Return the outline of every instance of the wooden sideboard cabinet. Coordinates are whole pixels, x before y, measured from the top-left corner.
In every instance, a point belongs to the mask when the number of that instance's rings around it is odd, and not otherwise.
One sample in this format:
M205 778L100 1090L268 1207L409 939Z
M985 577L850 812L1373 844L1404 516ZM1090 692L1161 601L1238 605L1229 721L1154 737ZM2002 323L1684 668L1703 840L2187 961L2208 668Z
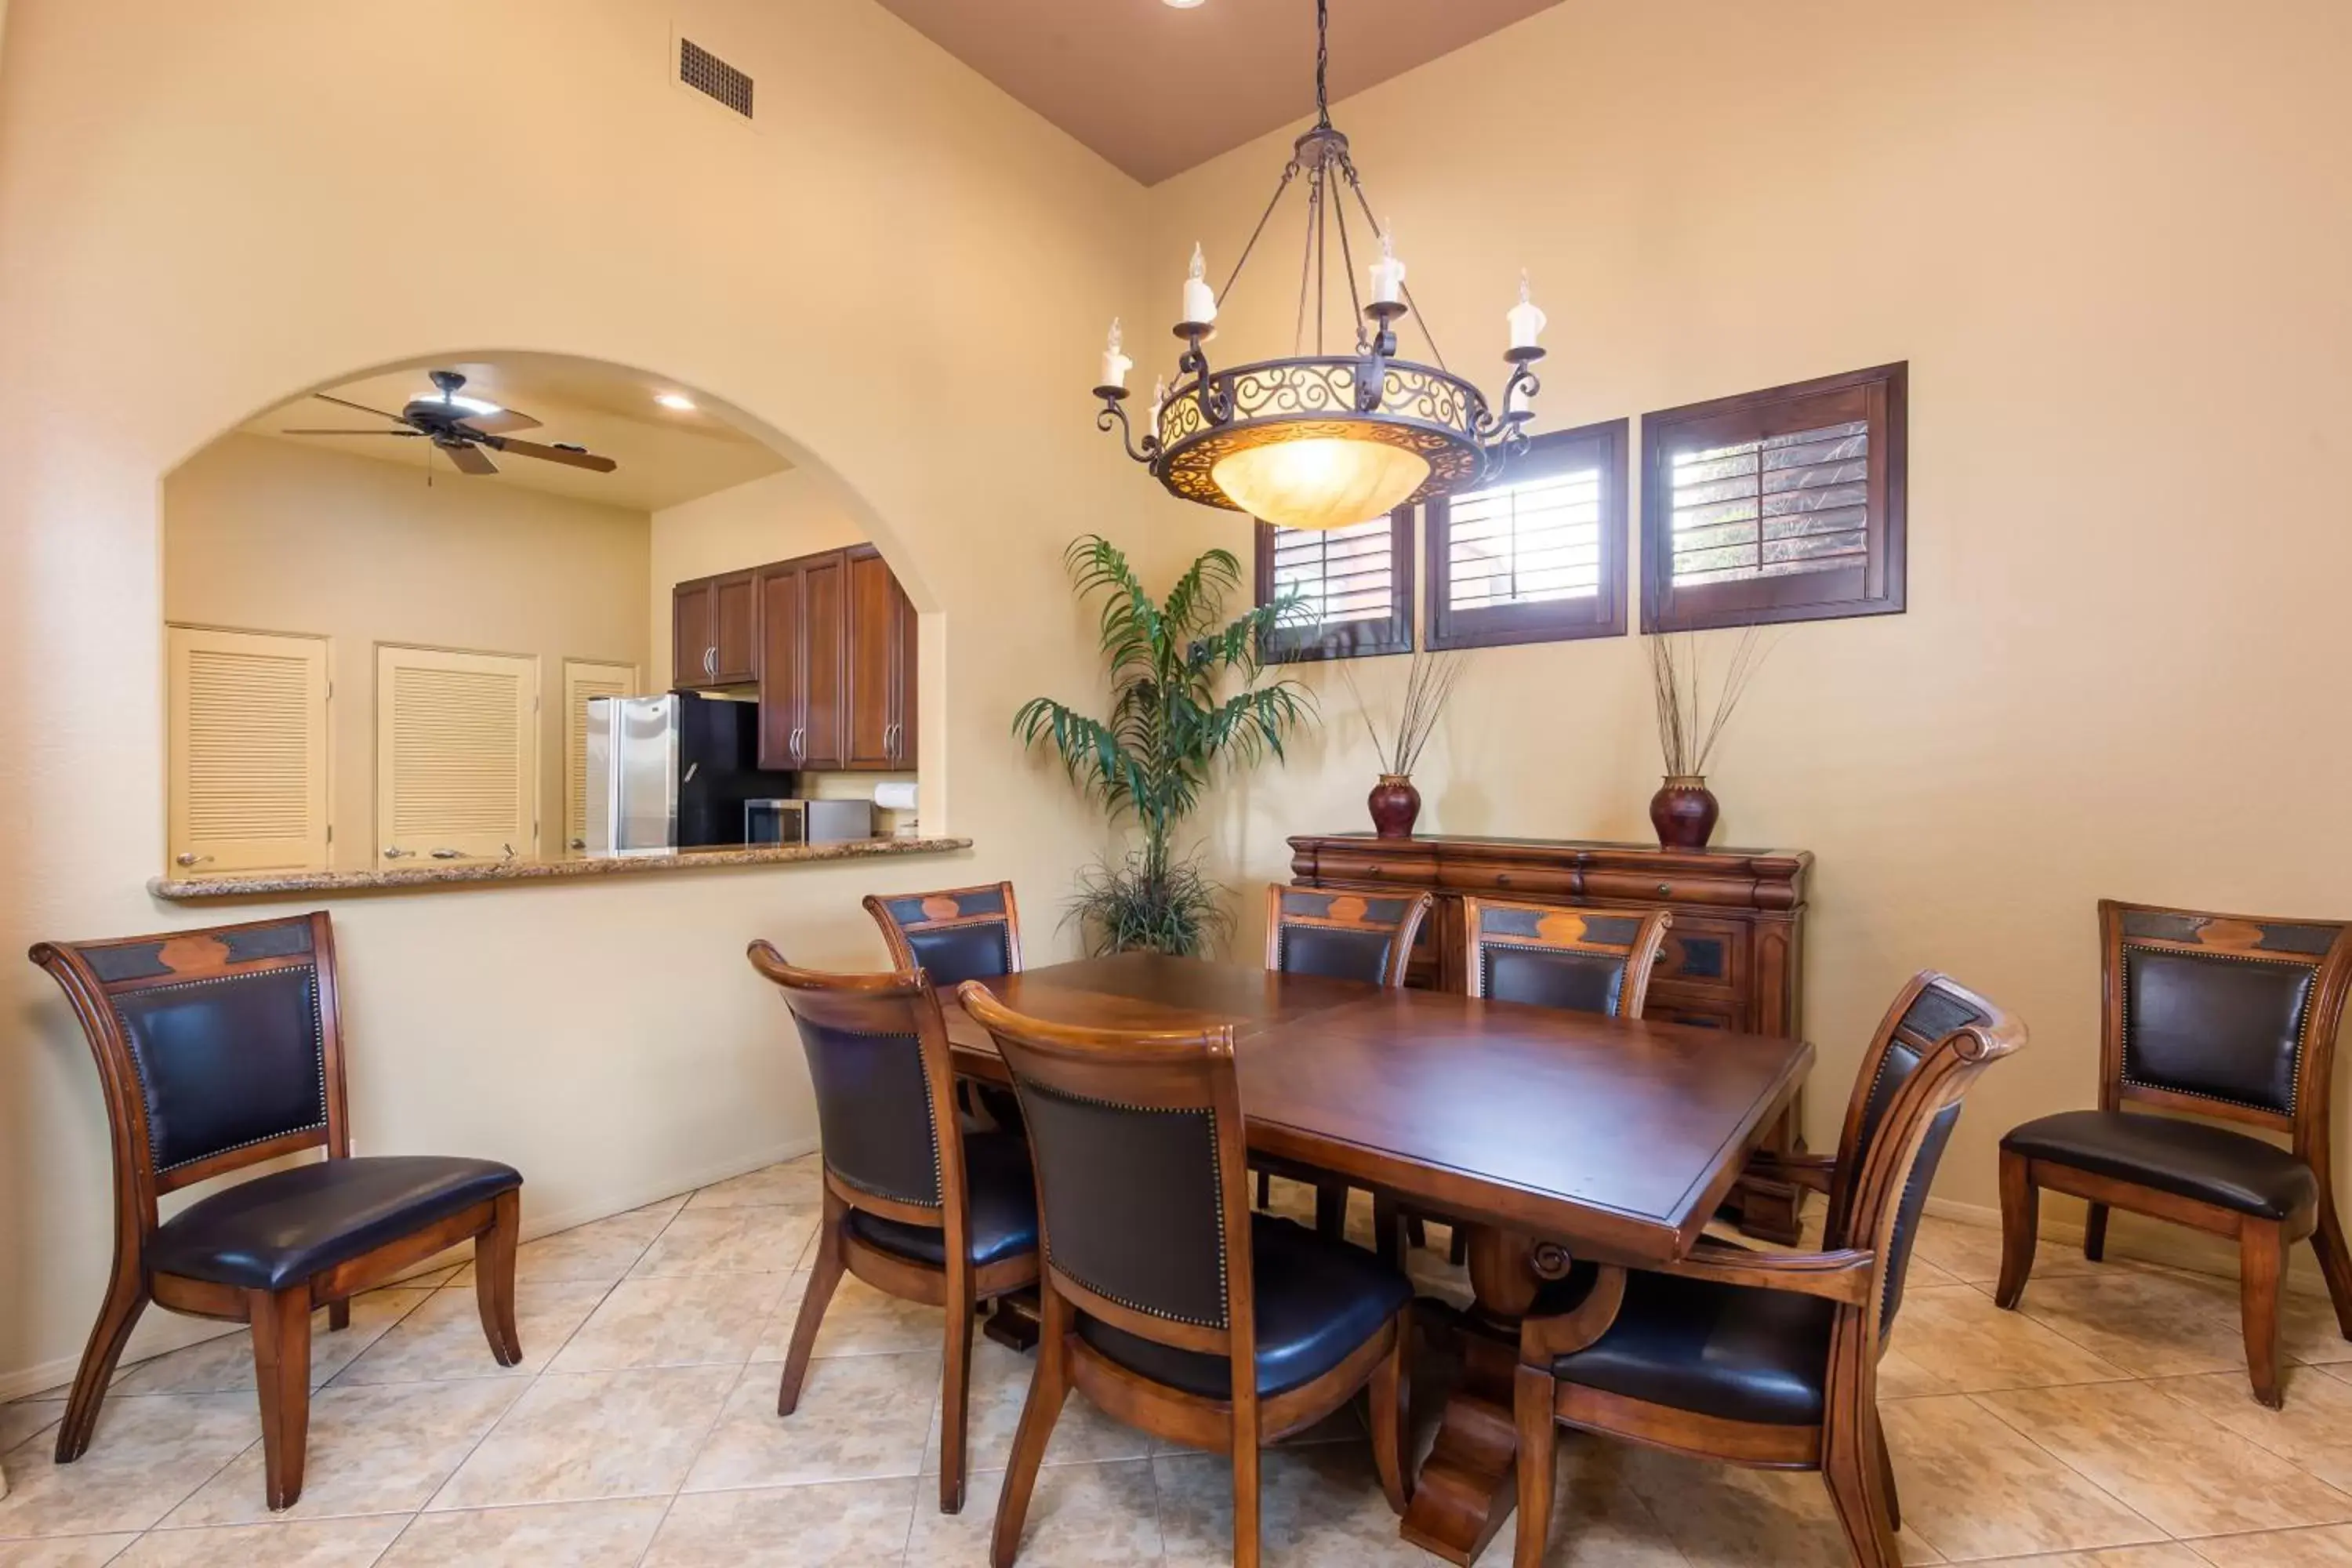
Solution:
M1436 900L1417 945L1407 984L1460 993L1466 989L1466 946L1460 898L1465 894L1583 906L1672 910L1674 921L1649 990L1645 1017L1791 1038L1801 1035L1801 943L1808 851L1723 849L1681 852L1643 844L1459 837L1381 840L1368 833L1292 837L1294 883L1326 888L1427 889ZM1729 1203L1748 1233L1783 1243L1796 1242L1802 1192L1790 1183L1753 1174L1742 1178ZM1793 1105L1764 1146L1777 1155L1802 1152L1801 1106Z

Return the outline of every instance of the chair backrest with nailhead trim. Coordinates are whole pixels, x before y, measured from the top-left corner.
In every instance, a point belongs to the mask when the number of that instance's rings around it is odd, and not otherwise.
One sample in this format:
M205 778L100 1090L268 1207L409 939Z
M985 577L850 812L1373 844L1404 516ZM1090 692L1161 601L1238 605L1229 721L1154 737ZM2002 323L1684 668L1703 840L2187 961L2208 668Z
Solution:
M324 911L289 919L98 942L40 943L28 955L63 987L89 1039L106 1093L119 1172L133 1182L132 1200L152 1227L156 1196L227 1172L318 1146L341 1158L348 1149L331 925Z
M1013 1013L979 984L966 984L961 994L966 1011L991 1031L1018 1089L1035 1173L1045 1266L1054 1284L1087 1313L1127 1331L1185 1349L1223 1352L1253 1341L1245 1150L1230 1027L1193 1034L1134 1032L1054 1024Z
M1496 1000L1520 1002L1628 1018L1642 1017L1649 981L1673 919L1669 910L1584 909L1467 898L1463 899L1468 994Z
M1394 987L1403 985L1415 942L1433 902L1427 891L1389 894L1289 887L1275 883L1268 889L1268 937L1265 967L1280 973L1311 974Z
M2352 965L2352 924L2206 913L2103 900L2100 905L2104 977L2102 1102L2108 1110L2133 1100L2295 1133L2298 1148L2328 1114L2328 1076Z
M1018 973L1022 966L1017 906L1010 881L971 888L888 897L868 896L863 905L881 929L894 965L901 970L921 968L935 987L948 992L966 980Z

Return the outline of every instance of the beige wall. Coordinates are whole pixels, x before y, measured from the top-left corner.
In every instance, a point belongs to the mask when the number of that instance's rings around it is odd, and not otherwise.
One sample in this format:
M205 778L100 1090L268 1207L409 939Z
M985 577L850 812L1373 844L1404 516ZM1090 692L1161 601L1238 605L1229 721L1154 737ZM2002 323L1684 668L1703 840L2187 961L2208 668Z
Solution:
M331 637L333 865L363 868L375 863L375 645L391 642L535 658L541 697L539 750L541 854L563 853L563 661L572 658L648 667L647 564L652 528L648 514L442 473L428 489L421 467L397 466L238 433L208 447L164 481L163 613L167 621L241 630L302 633Z
M2032 1049L1982 1081L1937 1185L1947 1201L1992 1205L1999 1131L2095 1094L2098 896L2285 914L2352 916L2352 826L2329 804L2352 759L2335 694L2352 531L2312 487L2347 458L2341 411L2352 401L2352 111L2336 77L2352 45L2352 11L2330 0L2284 0L2251 14L2195 3L1776 0L1768 5L1610 5L1576 0L1347 102L1338 116L1451 362L1498 387L1504 311L1525 266L1550 318L1539 429L1562 427L1900 359L1911 363L1908 614L1793 627L1778 645L1711 771L1726 808L1720 841L1814 850L1805 1021L1822 1053L1808 1119L1816 1145L1828 1143L1863 1041L1905 974L1941 966L2023 1014ZM1641 838L1660 771L1638 637L1481 651L1421 778L1429 826L1446 831ZM1288 832L1362 826L1374 766L1343 685L1308 670L1328 706L1326 741L1232 799L1213 824L1216 863L1236 881L1285 875ZM1155 189L1148 323L1169 318L1195 238L1221 274L1258 215L1287 142L1276 136ZM1277 268L1247 280L1219 324L1227 358L1286 351L1294 305ZM1171 559L1211 539L1242 549L1244 527L1170 504L1160 521ZM1395 690L1402 660L1360 665L1369 694ZM1269 232L1260 258L1297 258L1288 235Z
M977 840L966 857L338 901L356 1126L362 1150L466 1152L511 1160L527 1173L526 1226L587 1217L812 1145L815 1130L798 1053L740 952L758 934L817 965L881 962L859 896L1012 876L1048 912L1087 845L1057 784L1016 755L1004 734L1012 709L1036 689L1092 690L1088 640L1057 574L1062 543L1087 526L1121 526L1134 491L1072 394L1136 269L1143 193L866 0L520 1L486 12L426 14L240 0L192 8L137 0L12 0L0 103L0 675L28 744L0 749L0 953L35 941L205 923L225 912L158 905L142 889L162 859L162 479L219 434L301 389L440 353L542 348L655 371L838 482L927 613L922 753L941 760L926 820ZM88 1054L48 982L22 963L0 966L0 1394L47 1386L68 1373L102 1289L110 1234L103 1116ZM673 20L757 76L764 123L751 130L666 79ZM384 153L446 111L523 178L450 178L444 162ZM995 484L1011 452L1050 484ZM1031 945L1051 955L1061 936L1041 917ZM429 264L446 247L455 282Z

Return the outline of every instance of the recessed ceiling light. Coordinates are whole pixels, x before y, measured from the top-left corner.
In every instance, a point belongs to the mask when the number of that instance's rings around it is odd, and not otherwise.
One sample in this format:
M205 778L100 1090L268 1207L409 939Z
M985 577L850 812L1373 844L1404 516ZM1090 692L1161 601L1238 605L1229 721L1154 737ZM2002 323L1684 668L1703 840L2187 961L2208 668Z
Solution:
M1205 0L1163 0L1163 3L1171 8L1185 9L1195 8L1203 4Z
M692 411L698 407L691 398L677 392L666 392L656 395L655 401L663 407L680 412Z

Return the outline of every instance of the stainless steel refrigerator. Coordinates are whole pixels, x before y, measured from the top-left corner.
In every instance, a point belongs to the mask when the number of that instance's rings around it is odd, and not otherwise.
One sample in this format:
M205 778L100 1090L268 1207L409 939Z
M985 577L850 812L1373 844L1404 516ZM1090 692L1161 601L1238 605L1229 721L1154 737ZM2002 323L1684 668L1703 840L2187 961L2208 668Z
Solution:
M796 775L756 767L758 709L753 703L670 693L656 696L594 699L587 703L585 833L579 847L594 856L644 855L745 842L745 802L793 795Z

